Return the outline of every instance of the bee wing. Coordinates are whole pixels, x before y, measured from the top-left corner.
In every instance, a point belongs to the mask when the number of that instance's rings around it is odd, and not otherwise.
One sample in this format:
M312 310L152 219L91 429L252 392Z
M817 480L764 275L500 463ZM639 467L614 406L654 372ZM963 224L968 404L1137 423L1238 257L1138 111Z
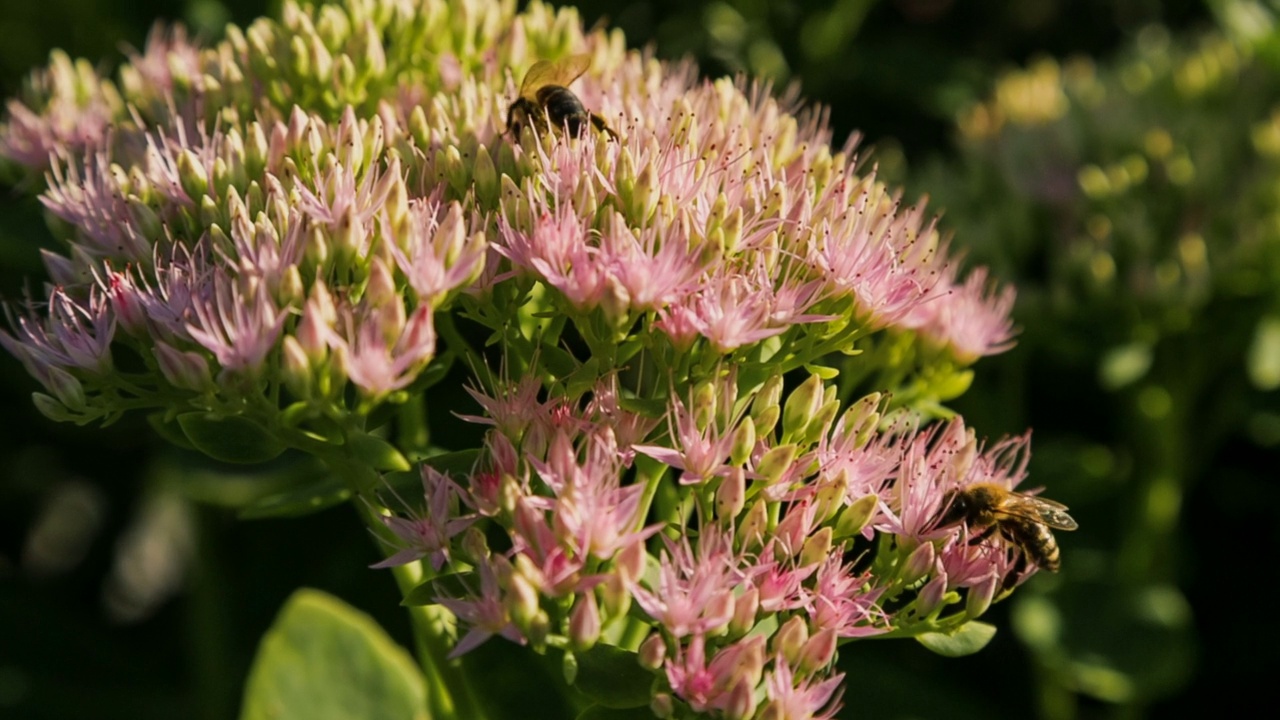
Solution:
M1007 516L1019 518L1043 524L1055 529L1064 530L1073 530L1078 528L1076 521L1066 512L1067 506L1045 498L1017 493L1013 493L997 512Z
M520 88L520 96L530 99L535 99L536 94L539 89L548 85L567 86L583 74L590 65L590 56L586 54L579 54L566 57L556 61L542 60L534 64L525 75Z

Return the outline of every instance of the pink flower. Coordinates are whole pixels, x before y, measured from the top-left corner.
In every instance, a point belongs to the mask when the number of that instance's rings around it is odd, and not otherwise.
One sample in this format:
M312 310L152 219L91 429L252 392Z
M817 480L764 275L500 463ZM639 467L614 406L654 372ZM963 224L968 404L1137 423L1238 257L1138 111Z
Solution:
M644 611L669 633L677 638L714 632L728 624L733 614L733 588L742 581L742 571L738 569L738 559L731 549L729 536L707 526L699 537L696 552L686 536L677 542L664 538L665 550L659 564L658 578L654 587L638 586L633 589L633 596Z
M455 202L445 206L437 201L410 200L408 235L404 240L405 248L393 242L390 246L397 264L422 303L437 307L447 293L466 284L469 279L478 275L483 264L487 246L482 235L468 236L468 228L462 217L462 206Z
M884 589L872 587L874 578L866 574L858 575L853 573L852 566L845 563L841 557L833 555L820 565L816 573L814 586L805 604L815 630L832 629L841 637L867 637L889 631L889 618L876 604Z
M529 463L552 490L557 500L553 515L556 534L561 543L580 556L590 555L599 560L607 560L632 543L641 542L659 529L659 524L640 531L640 502L645 489L643 484L620 485L621 459L612 431L605 429L580 436L585 459L579 464L570 436L562 431L553 437L545 463L529 457Z
M765 638L761 635L747 637L720 650L708 665L707 661L704 635L698 634L691 637L686 645L677 647L676 655L664 664L665 674L672 690L696 712L721 711L731 710L733 705L741 702L739 688L745 689L748 698L761 680L765 658ZM750 714L749 712L733 716L742 718Z
M0 344L21 360L32 375L43 380L46 376L45 367L82 370L95 374L109 373L112 367L110 346L115 334L116 321L104 294L95 288L91 290L87 302L73 298L59 287L51 291L45 318L37 316L33 307L29 307L27 314L15 317L10 310L10 324L16 335L0 329Z
M774 659L773 669L767 674L765 681L767 701L759 717L769 720L832 720L841 708L843 672L824 678L798 678L783 657L779 656Z
M382 516L381 520L406 546L387 558L371 566L375 568L394 567L429 556L432 568L438 572L450 558L450 540L475 522L475 514L460 515L458 511L461 504L471 504L467 494L447 476L428 465L424 465L421 474L426 505L421 513L410 512L408 517Z
M254 278L234 278L221 268L215 268L210 285L202 296L193 298L192 315L186 325L187 332L193 340L213 354L224 371L253 373L260 369L267 356L275 346L287 316L287 311L278 308L262 283Z
M345 314L345 337L335 332L328 336L331 347L347 354L347 371L350 379L369 396L376 398L409 385L434 356L436 337L432 311L428 306L423 306L416 309L407 319L394 345L387 342L388 328L383 326L377 312L369 312L358 324L347 310Z
M717 476L727 474L731 469L727 464L733 441L732 428L722 432L713 421L700 430L696 416L679 398L673 396L668 413L668 426L673 448L656 445L634 445L633 449L665 464L683 470L679 482L683 485L699 484Z
M473 590L467 598L439 596L436 600L468 626L468 631L449 654L450 659L458 657L474 649L494 635L499 635L513 642L524 645L525 639L511 621L507 607L503 600L499 583L493 565L481 562L475 569L480 581L480 587Z
M6 103L7 122L0 126L0 154L34 170L42 171L79 154L91 152L104 144L112 124L120 113L121 100L113 86L99 78L88 61L74 61L61 51L53 51L49 69L34 73L30 78L31 96L26 103L13 99Z
M907 326L918 327L922 334L942 344L950 346L960 362L971 363L980 357L1004 352L1015 344L1012 339L1015 333L1010 315L1015 299L1015 290L1008 285L997 293L990 285L986 268L976 268L961 286L948 281L945 293L917 307L906 321Z

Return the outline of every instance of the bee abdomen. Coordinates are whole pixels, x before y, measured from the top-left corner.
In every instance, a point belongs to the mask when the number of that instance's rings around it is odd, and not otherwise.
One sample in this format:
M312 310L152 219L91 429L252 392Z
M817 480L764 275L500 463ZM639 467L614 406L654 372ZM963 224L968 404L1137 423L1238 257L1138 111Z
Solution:
M1045 524L1030 522L1012 524L1008 529L1010 537L1023 551L1028 558L1042 568L1052 572L1057 572L1060 568L1060 557L1059 548L1051 529Z
M562 86L552 85L539 89L538 94L538 100L545 109L549 120L556 127L567 125L570 133L576 136L580 136L589 122L589 116L585 108L577 96L567 88Z

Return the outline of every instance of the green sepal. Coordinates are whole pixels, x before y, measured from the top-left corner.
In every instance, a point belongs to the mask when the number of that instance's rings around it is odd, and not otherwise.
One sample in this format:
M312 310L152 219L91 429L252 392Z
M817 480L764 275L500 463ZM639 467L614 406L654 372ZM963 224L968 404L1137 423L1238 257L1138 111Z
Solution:
M335 597L308 588L294 592L262 639L247 680L240 720L345 720L349 718L400 718L426 720L429 716L425 681L409 653L395 643L373 619Z
M995 626L984 622L970 621L949 632L939 632L925 633L915 637L917 641L931 651L945 657L960 657L973 654L983 649L992 639L997 631Z
M234 463L254 463L265 462L278 456L286 449L285 445L265 428L249 419L239 416L220 417L212 413L190 412L178 416L177 420L187 438L196 449L217 460Z
M389 442L376 436L363 433L349 435L347 445L353 456L374 470L383 471L405 472L411 469L412 465L396 447Z
M574 687L601 706L609 708L625 708L646 707L651 699L654 674L640 666L637 653L602 643L598 643L590 649L576 654L577 662L576 680Z

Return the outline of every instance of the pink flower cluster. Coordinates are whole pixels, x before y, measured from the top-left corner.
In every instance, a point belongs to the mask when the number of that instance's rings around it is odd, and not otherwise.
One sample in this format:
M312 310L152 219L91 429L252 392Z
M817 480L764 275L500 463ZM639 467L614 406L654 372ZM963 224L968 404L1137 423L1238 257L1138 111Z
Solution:
M159 29L113 82L58 56L0 128L0 154L46 182L39 196L68 250L47 255L47 300L13 311L0 341L45 386L36 403L51 418L86 423L135 409L249 420L277 445L317 455L348 480L401 545L380 567L422 561L446 577L428 589L468 627L456 654L493 636L580 653L604 642L636 653L638 670L662 679L654 710L766 718L831 717L840 702L837 645L861 637L951 631L1033 571L1015 546L939 525L949 492L982 481L1013 487L1025 476L1025 436L984 449L960 419L928 427L923 418L949 395L923 381L1010 347L1012 290L992 291L981 268L964 279L922 204L908 208L871 173L861 174L851 143L835 151L822 112L799 111L757 86L699 79L695 71L626 50L620 34L584 33L573 12L467 0L376 0L317 8L287 3L282 21L261 20L208 48ZM452 446L454 428L432 428L433 448L397 446L378 431L388 405L430 404L427 388L445 376L444 356L470 371L479 414L459 416L488 427L478 463L465 478L423 467L423 506L396 516L371 494L376 473ZM573 137L537 121L515 138L504 120L524 72L538 59L585 51L592 65L572 90L617 133ZM841 403L834 364L855 379L880 378L900 393ZM915 357L874 352L879 342L920 350ZM142 360L124 373L112 358L121 349ZM815 374L795 388L783 381L807 366Z
M492 425L476 469L457 485L429 466L422 470L431 509L411 521L387 519L406 547L383 565L423 558L463 557L478 568L466 593L441 584L438 599L459 614L471 628L455 652L464 652L494 634L538 645L584 650L635 618L634 602L652 630L637 659L664 675L670 702L722 717L830 717L838 704L839 675L832 669L839 643L887 633L906 636L957 626L979 615L1033 571L1015 547L999 540L975 542L963 526L938 527L949 492L982 481L1013 488L1025 478L1027 436L984 448L960 419L920 430L898 421L881 430L884 399L869 395L839 416L808 412L822 386L812 381L780 398L778 377L739 397L739 377L730 372L701 391L670 400L666 428L615 405L617 379L612 376L579 397L538 400L537 385L526 381L498 386L492 396L475 393L488 415L468 419ZM490 549L493 533L462 533L474 521L495 524L505 535L504 550ZM664 509L660 487L678 480L675 506ZM478 512L464 517L446 511L447 497ZM626 444L619 437L653 442Z

